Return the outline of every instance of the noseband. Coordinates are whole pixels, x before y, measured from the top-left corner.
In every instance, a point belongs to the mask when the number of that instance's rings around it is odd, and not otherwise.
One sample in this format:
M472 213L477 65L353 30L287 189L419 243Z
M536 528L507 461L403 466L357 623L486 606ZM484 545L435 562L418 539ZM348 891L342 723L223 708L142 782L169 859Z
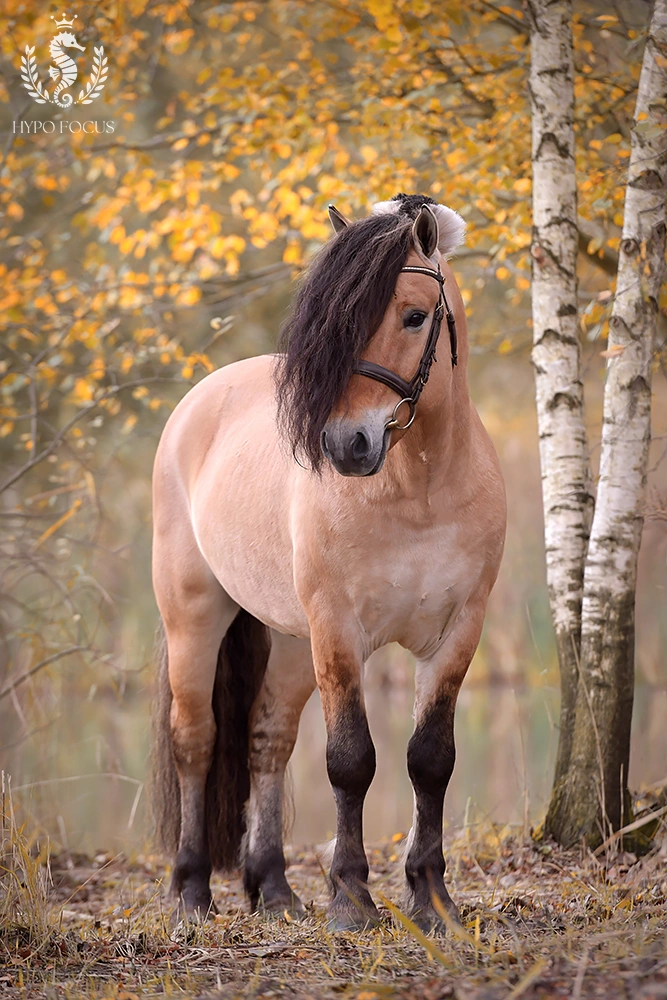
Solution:
M360 360L353 369L353 373L369 377L387 386L401 397L395 407L392 416L385 426L385 430L390 429L406 430L410 427L415 417L417 403L428 380L432 364L436 361L436 349L443 316L446 317L450 338L452 366L457 366L457 336L454 315L449 306L444 291L445 279L438 264L438 269L418 266L409 266L402 268L400 273L418 273L432 277L439 282L439 296L422 356L414 376L409 382L390 370L373 362ZM400 407L406 403L409 407L409 419L405 425L399 425L397 417Z

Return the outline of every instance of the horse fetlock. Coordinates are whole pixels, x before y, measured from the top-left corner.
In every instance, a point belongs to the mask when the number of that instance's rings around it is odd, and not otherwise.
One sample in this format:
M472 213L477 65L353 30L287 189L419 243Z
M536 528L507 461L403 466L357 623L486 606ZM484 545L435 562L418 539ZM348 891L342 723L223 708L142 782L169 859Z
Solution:
M252 912L263 910L271 912L281 912L285 909L303 911L303 907L286 880L284 855L281 847L276 846L262 851L255 852L251 850L246 858L244 870L244 888L248 898Z
M444 858L440 857L433 866L422 866L411 868L410 863L406 864L406 877L408 888L407 908L411 919L425 932L435 929L442 931L446 930L448 924L461 922L458 909L446 889L443 878L445 867Z
M405 858L405 873L409 885L435 880L438 885L442 882L446 867L442 846L442 802L439 807L435 807L431 816L431 822L419 822L423 820L425 811L419 810L418 820L418 825L412 834L410 843Z
M179 890L188 882L203 882L208 885L211 873L211 862L204 854L199 854L187 847L181 847L178 851L172 876L172 888Z
M427 849L419 854L412 850L405 864L405 874L408 885L413 891L417 891L417 886L425 886L428 892L433 885L438 886L442 885L446 866L441 849L436 846L430 850Z
M181 915L196 916L203 918L217 912L211 896L210 885L211 865L207 858L194 852L187 848L181 848L178 852L172 876L169 895L178 901Z
M344 839L338 836L329 878L333 889L336 893L339 887L350 886L356 889L357 886L365 886L369 873L369 866L365 853L358 854L351 843L346 850Z

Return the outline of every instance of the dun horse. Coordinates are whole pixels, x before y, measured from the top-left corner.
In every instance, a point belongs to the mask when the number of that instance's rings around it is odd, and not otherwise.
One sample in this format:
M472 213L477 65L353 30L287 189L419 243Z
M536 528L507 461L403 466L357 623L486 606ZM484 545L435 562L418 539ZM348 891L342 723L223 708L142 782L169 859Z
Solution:
M423 929L441 925L439 911L457 912L443 881L442 821L444 796L455 762L453 726L457 694L480 638L485 608L501 560L506 520L504 489L496 454L468 394L468 349L463 302L447 259L464 239L464 220L428 197L399 195L374 207L370 217L350 224L332 207L329 212L336 234L314 261L301 287L284 331L284 354L247 359L212 373L192 389L172 413L161 439L154 469L154 586L164 630L156 740L156 820L164 846L175 855L171 892L186 915L214 910L209 884L211 871L243 865L245 889L254 910L301 913L303 906L286 879L282 838L283 784L302 709L317 684L327 731L326 764L337 807L337 833L330 874L332 894L328 922L333 929L361 928L379 920L367 883L369 869L362 839L362 809L377 764L364 706L363 666L374 649L397 641L416 656L414 731L407 748L408 773L414 788L414 816L404 863L412 917Z

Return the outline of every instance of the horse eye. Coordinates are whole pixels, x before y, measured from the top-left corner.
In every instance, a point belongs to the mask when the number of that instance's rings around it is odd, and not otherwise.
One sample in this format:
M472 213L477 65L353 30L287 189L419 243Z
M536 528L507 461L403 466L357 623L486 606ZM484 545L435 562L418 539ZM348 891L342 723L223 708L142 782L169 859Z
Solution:
M419 311L413 311L404 318L404 326L407 328L411 328L415 329L420 327L423 323L426 317L426 313Z

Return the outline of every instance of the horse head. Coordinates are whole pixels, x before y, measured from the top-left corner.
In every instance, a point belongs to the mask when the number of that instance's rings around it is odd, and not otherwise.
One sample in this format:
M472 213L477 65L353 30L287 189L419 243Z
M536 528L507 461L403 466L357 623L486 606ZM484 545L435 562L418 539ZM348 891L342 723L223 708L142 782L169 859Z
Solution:
M443 320L445 332L439 346L439 354L457 364L455 319L446 298L441 265L463 240L466 224L456 212L426 197L398 195L394 200L375 205L369 218L351 224L332 206L329 213L336 235L316 259L300 291L283 334L287 349L279 367L278 400L282 422L297 457L300 452L316 470L325 458L338 473L347 476L369 476L381 471L387 452L415 420L418 403L430 374Z

